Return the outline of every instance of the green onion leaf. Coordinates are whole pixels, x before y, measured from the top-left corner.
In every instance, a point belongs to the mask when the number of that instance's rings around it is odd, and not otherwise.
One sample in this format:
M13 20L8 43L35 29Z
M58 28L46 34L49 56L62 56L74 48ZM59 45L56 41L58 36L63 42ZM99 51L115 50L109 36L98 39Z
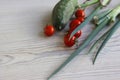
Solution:
M94 64L98 55L103 48L107 42L118 28L119 26L120 28L120 21L117 21L113 27L102 36L96 41L90 50L89 53L95 53L94 59L93 60L93 64Z
M104 21L106 17L105 17L101 19L97 22L97 25L99 25Z
M93 53L94 54L93 59L93 64L94 64L98 54L100 50L100 48L102 45L102 44L106 38L109 33L106 33L96 41L90 49L88 53Z
M100 20L110 13L112 10L106 10L98 14L93 17L95 25L96 24L98 24L99 20Z

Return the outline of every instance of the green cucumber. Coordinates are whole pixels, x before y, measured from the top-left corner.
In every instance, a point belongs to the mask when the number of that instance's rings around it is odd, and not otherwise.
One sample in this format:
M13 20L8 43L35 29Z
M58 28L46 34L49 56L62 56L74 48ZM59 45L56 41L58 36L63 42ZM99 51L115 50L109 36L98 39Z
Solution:
M53 10L52 17L52 23L57 31L60 31L64 29L65 27L65 26L70 19L76 9L76 8L78 5L78 0L60 0L55 6Z

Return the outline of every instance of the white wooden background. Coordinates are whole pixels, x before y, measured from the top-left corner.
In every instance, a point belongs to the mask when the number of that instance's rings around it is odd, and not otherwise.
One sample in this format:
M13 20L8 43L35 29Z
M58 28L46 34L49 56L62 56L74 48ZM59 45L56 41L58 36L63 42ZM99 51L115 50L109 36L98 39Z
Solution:
M63 43L63 34L59 33L58 33L52 37L48 38L44 36L43 32L43 28L46 23L50 22L51 15L52 9L54 6L59 0L0 0L0 80L46 80L46 79L63 61L74 51L74 47L72 48L66 48ZM60 72L50 80L105 80L120 80L120 32L119 34L120 28L111 39L102 51L97 60L95 65L92 65L91 56L92 55L86 55L84 50L82 54L78 56ZM114 6L120 3L120 1L119 0L112 0L112 3L107 7L109 8L116 7ZM83 34L86 35L89 33L86 33L87 29L85 29ZM80 39L80 41L85 40L83 39L87 36L82 36L84 37ZM87 28L90 26L86 26Z

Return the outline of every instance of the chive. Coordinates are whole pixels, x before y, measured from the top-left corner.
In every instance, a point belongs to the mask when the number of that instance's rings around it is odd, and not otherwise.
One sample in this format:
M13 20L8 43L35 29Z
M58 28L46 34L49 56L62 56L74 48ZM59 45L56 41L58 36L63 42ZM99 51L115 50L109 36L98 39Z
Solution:
M115 32L120 26L120 21L117 21L113 27L101 37L99 38L95 44L99 44L99 41L103 40L101 43L100 47L99 47L93 60L93 64L94 64L98 55L103 48L107 42L112 36ZM94 49L96 45L93 45L93 47Z
M70 37L70 38L77 32L79 31L77 30L81 30L85 25L89 23L96 14L102 7L103 6L100 6L96 8L91 14L91 15L88 16L84 22L73 31Z

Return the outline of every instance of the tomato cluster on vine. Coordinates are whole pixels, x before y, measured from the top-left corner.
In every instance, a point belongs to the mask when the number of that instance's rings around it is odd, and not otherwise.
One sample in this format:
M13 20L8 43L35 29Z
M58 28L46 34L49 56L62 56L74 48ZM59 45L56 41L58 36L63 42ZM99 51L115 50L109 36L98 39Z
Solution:
M75 43L77 38L78 39L80 36L81 38L82 32L80 29L74 36L73 35L71 39L69 39L72 32L83 22L85 18L85 14L84 10L80 9L78 9L75 13L75 19L72 20L69 25L69 29L68 33L64 36L64 44L68 47L72 47ZM46 36L52 36L55 32L54 26L50 25L46 25L44 29L44 32Z

